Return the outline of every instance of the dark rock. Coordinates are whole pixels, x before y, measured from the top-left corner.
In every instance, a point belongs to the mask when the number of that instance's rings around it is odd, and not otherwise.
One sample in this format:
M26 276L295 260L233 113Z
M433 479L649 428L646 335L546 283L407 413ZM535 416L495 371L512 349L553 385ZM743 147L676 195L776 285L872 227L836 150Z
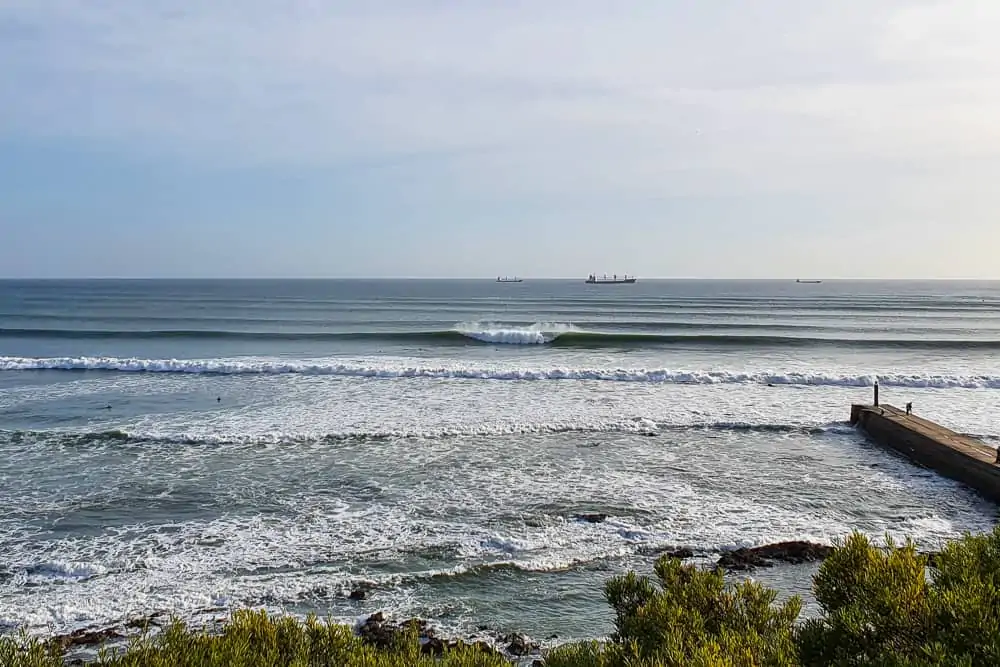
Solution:
M56 636L51 641L57 645L64 651L70 648L81 647L89 647L97 645L113 639L121 639L125 637L120 631L114 628L105 628L101 629L81 629L69 634Z
M681 548L671 551L665 552L664 555L671 558L682 559L687 559L692 558L696 555L694 553L691 549L685 548Z
M420 637L433 637L433 632L429 629L427 620L416 618L412 618L402 622L399 626L399 630L406 632L414 632Z
M741 571L750 570L760 567L770 567L777 561L794 564L798 564L823 560L832 553L833 547L801 541L790 541L750 548L742 548L722 554L716 566L732 571Z
M538 645L533 642L525 635L518 633L513 633L505 637L503 641L507 646L507 653L513 656L524 656L538 650Z
M532 663L531 667L544 667L545 665L544 660L539 659L535 659Z
M581 521L594 524L604 522L608 518L608 514L598 513L587 513L576 515L574 518Z
M493 655L502 657L502 654L495 647L484 641L478 641L469 645L470 648L473 648L484 654Z
M399 631L396 627L389 623L382 612L378 612L368 617L361 625L358 630L358 634L362 640L376 647L383 648L388 648L393 642Z
M441 656L448 647L448 645L445 641L435 637L429 637L421 644L421 652L426 655Z
M124 627L131 629L145 630L151 623L152 617L148 616L131 619L125 622Z
M350 600L355 601L360 601L365 600L367 596L367 592L359 589L360 590L353 590L348 596Z

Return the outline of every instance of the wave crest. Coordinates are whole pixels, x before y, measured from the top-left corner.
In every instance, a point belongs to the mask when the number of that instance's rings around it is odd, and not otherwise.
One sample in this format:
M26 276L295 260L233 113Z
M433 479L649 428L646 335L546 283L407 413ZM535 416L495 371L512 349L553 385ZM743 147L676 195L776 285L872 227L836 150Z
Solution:
M155 359L104 357L7 357L0 357L0 371L96 371L224 375L263 374L275 375L292 374L391 379L410 378L539 381L562 380L667 384L743 384L817 386L871 387L876 379L884 386L948 389L956 388L979 389L1000 389L1000 376L982 375L950 375L893 373L883 375L791 372L738 372L715 370L688 370L629 368L535 368L462 365L422 365L410 363L417 360L374 360L366 362L343 362L336 360L290 360L259 358L208 359Z
M495 344L524 345L542 345L551 343L561 336L578 330L574 326L560 323L538 323L525 327L512 327L504 324L471 322L457 325L455 331L460 334L477 341Z

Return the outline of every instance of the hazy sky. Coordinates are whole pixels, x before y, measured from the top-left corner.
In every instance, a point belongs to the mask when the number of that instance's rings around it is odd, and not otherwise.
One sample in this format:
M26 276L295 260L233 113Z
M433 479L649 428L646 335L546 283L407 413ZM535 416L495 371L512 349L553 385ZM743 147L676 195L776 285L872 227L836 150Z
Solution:
M645 2L578 0L214 0L0 0L0 276L145 276L582 276L592 271L680 277L1000 277L1000 0L649 0Z

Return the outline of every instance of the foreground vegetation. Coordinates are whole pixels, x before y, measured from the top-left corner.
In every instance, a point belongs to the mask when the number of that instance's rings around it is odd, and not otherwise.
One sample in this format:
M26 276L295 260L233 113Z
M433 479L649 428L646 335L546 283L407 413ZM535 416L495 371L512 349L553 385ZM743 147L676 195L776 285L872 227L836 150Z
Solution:
M1000 527L987 535L965 537L948 545L931 563L910 544L878 548L861 535L851 535L823 564L814 580L814 593L822 609L821 617L797 623L802 602L796 597L778 604L776 592L754 582L726 585L722 572L700 569L670 557L657 561L654 578L629 574L609 580L604 593L615 614L615 632L608 642L571 644L550 651L545 657L546 667L713 667L867 665L890 667L1000 665ZM354 635L349 628L319 622L267 617L264 613L239 612L218 636L195 631L177 622L155 638L135 639L125 652L102 654L95 664L111 667L333 666L342 667L510 667L504 657L480 646L459 646L429 653L414 630L400 632L378 646ZM64 664L59 646L23 637L0 639L0 665L15 667L54 667Z

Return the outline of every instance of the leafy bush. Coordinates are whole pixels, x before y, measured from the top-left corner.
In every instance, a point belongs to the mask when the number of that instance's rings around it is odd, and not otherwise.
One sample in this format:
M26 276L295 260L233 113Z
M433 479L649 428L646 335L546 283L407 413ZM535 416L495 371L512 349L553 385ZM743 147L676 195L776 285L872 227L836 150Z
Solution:
M814 581L815 595L824 612L822 618L805 622L797 634L802 665L1000 665L1000 527L988 535L968 536L947 545L928 571L928 557L917 553L911 541L900 547L876 548L863 535L853 534L822 566Z
M416 634L400 635L393 645L386 648L373 647L354 635L350 627L319 621L313 617L302 623L290 617L272 618L262 612L238 611L218 636L191 630L180 622L175 622L154 638L137 638L123 651L102 651L95 665L108 667L511 667L502 656L471 646L448 649L439 657L423 655ZM0 665L7 667L63 667L61 655L39 640L0 638Z
M795 625L800 606L797 598L775 607L775 592L750 582L726 588L720 573L700 571L667 558L656 563L657 583L631 573L608 582L605 596L615 612L615 632L607 645L589 643L560 647L547 658L549 667L672 667L676 665L725 666L870 666L897 667L1000 665L1000 526L988 535L967 536L951 543L929 563L929 556L918 554L913 543L878 547L860 533L849 536L824 563L814 579L814 592L823 612L820 617Z
M722 572L703 570L671 558L662 558L655 566L656 582L632 573L612 579L606 584L605 596L615 612L615 633L605 648L593 643L566 646L552 651L545 660L549 667L618 666L736 666L769 665L782 666L795 664L796 651L793 639L794 622L801 608L801 601L796 597L775 606L776 592L750 581L731 586L726 585Z

